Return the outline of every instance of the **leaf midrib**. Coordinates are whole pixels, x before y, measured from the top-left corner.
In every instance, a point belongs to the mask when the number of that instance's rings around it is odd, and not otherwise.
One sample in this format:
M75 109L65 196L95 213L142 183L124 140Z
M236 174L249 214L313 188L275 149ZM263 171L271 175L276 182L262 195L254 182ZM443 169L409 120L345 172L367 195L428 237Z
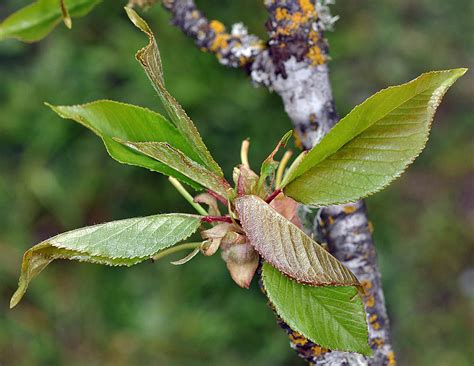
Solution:
M310 167L304 170L300 174L298 171L298 167L296 168L292 178L287 182L287 186L296 179L301 176L305 174L323 161L327 159L331 156L337 153L338 151L365 132L395 110L399 108L414 98L425 92L433 86L431 84L424 89L418 92L414 95L406 99L386 113L381 117L375 121L353 137L353 138L345 143L339 147L339 149L335 151L322 156L322 158L313 163ZM380 91L367 100L374 98L378 94L388 89L388 88ZM404 84L392 87L390 88L399 88L409 83ZM304 162L302 160L300 164ZM353 112L351 111L348 115ZM412 123L415 124L420 124L418 123Z

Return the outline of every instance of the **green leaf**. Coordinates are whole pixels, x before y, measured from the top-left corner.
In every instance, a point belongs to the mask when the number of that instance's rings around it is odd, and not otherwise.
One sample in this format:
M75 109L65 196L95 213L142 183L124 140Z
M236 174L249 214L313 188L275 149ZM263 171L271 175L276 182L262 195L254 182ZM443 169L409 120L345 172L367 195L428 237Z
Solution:
M201 188L201 186L167 165L124 146L112 138L135 142L154 141L166 141L192 158L198 158L193 149L175 127L162 116L150 110L136 106L107 100L102 100L87 104L71 106L54 106L47 104L62 118L71 119L90 129L102 139L110 156L122 163L143 167L174 177L188 184L197 189Z
M327 285L352 286L360 286L356 277L340 262L321 246L310 238L300 229L276 211L258 196L248 195L236 198L235 205L242 226L250 242L266 261L270 263L284 273L299 282L315 286Z
M275 172L278 168L279 162L275 161L274 158L276 154L281 147L285 147L288 141L291 137L293 132L294 131L290 130L282 137L274 149L270 154L263 162L261 166L259 179L258 184L258 192L261 192L265 184L265 182L268 177L272 177L272 181Z
M83 16L90 12L94 6L98 4L101 0L65 0L63 9L60 0L39 0L34 3L19 10L5 19L0 25L0 40L7 38L15 38L27 42L32 42L40 40L53 30L56 25L63 19L63 14L68 14L72 17L78 17Z
M436 110L448 88L461 76L465 73L467 69L454 69L454 70L425 73L412 81L402 85L387 88L377 93L355 108L326 135L319 144L309 151L285 179L285 194L302 203L317 206L326 206L354 201L380 190L400 175L422 151L427 141L432 120Z
M136 56L137 60L141 63L146 73L159 96L171 120L195 149L200 158L199 162L212 171L220 176L223 176L222 170L212 157L193 123L181 106L167 90L164 83L163 70L159 51L156 40L151 30L148 25L133 9L126 7L126 11L133 24L142 31L149 37L149 41L148 45L137 52Z
M194 181L215 192L223 197L227 197L227 192L231 187L224 178L212 172L189 158L184 154L167 143L163 142L141 142L119 141L124 145L136 150L143 154L159 161L173 168Z
M308 339L317 344L332 350L355 352L370 356L372 352L368 343L368 331L365 312L361 299L357 294L357 288L348 286L338 287L313 287L301 284L288 278L268 263L264 263L262 271L263 284L267 295L280 317L294 330L300 333Z
M10 306L14 307L21 299L25 293L29 283L36 276L52 261L56 259L67 259L115 266L122 265L130 266L151 257L158 252L185 239L195 232L201 224L200 216L181 214L164 214L152 216L115 221L78 229L57 235L38 244L27 251L24 255L18 289L12 297Z

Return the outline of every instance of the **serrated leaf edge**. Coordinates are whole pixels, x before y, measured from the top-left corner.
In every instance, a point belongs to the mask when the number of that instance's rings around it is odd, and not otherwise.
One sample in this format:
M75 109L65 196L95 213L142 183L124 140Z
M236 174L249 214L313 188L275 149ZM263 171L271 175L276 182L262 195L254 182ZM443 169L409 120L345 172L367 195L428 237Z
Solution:
M314 343L326 348L336 351L351 352L356 352L368 356L372 355L372 350L369 344L369 338L367 338L366 350L371 352L363 353L342 347L337 349L330 348L327 344L322 344L317 341L300 330L299 327L294 320L284 316L280 309L276 306L274 300L268 291L265 282L266 273L265 275L264 264L262 267L262 283L265 290L265 294L273 306L277 315L285 321L290 327L292 329L296 331ZM291 281L295 282L300 285L309 287L310 288L316 286L311 286L307 284L301 283L290 277L276 268L272 266L272 267L286 277ZM342 286L326 286L329 287L354 287L358 291L355 286L346 285ZM361 301L361 307L364 313L366 313L365 308ZM368 326L366 317L365 322L366 326ZM269 262L265 262L270 265L272 265ZM358 293L356 296L360 296Z

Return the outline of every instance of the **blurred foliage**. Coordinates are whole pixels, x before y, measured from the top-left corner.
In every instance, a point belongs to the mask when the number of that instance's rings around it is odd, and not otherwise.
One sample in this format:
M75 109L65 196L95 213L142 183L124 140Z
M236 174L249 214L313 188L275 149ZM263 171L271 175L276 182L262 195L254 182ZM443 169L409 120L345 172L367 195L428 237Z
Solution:
M286 337L278 327L255 283L249 292L234 286L220 258L199 258L182 267L169 266L166 262L140 265L130 269L60 262L54 264L33 284L23 303L13 311L8 311L8 301L16 286L22 252L46 237L87 224L160 212L192 212L163 176L134 167L120 165L108 157L101 142L86 129L57 117L41 103L72 104L107 98L133 103L159 110L157 97L133 55L147 40L127 20L120 1L105 0L89 16L75 21L71 32L61 26L41 43L29 45L12 40L0 43L0 365L218 365L302 365L289 348ZM450 90L439 110L428 147L411 169L390 188L367 199L373 222L396 349L401 365L472 365L474 358L472 343L474 324L474 234L474 184L472 100L474 81L471 71ZM426 70L473 66L473 4L470 0L372 1L344 0L334 6L334 13L342 16L334 32L328 34L332 52L331 73L338 110L342 115L378 89L409 80ZM242 71L225 69L210 55L200 52L180 31L169 25L168 15L158 5L145 15L159 38L168 86L195 121L209 147L228 174L237 160L241 139L251 136L251 160L255 165L263 159L290 124L278 97L262 88L253 88ZM254 33L264 36L265 11L260 0L204 1L198 2L208 15L227 22L244 21ZM1 19L30 1L7 0L0 4Z

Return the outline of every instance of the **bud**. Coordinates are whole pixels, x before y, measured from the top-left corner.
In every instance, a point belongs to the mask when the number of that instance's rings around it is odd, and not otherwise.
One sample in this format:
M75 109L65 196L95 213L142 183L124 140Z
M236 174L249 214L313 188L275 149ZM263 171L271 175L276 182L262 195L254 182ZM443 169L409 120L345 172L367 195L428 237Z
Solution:
M257 174L245 165L242 164L234 168L233 173L233 178L237 191L237 195L242 196L242 195L255 194L256 192L257 185L259 178Z
M249 288L252 279L257 269L259 262L259 256L253 246L249 243L247 238L245 235L234 232L231 232L222 239L221 248L222 257L226 264L232 278L240 287Z
M212 228L201 232L201 238L206 239L206 243L201 250L204 255L209 256L213 255L218 249L224 237L230 232L237 231L241 230L237 225L229 223L222 223L217 225Z

